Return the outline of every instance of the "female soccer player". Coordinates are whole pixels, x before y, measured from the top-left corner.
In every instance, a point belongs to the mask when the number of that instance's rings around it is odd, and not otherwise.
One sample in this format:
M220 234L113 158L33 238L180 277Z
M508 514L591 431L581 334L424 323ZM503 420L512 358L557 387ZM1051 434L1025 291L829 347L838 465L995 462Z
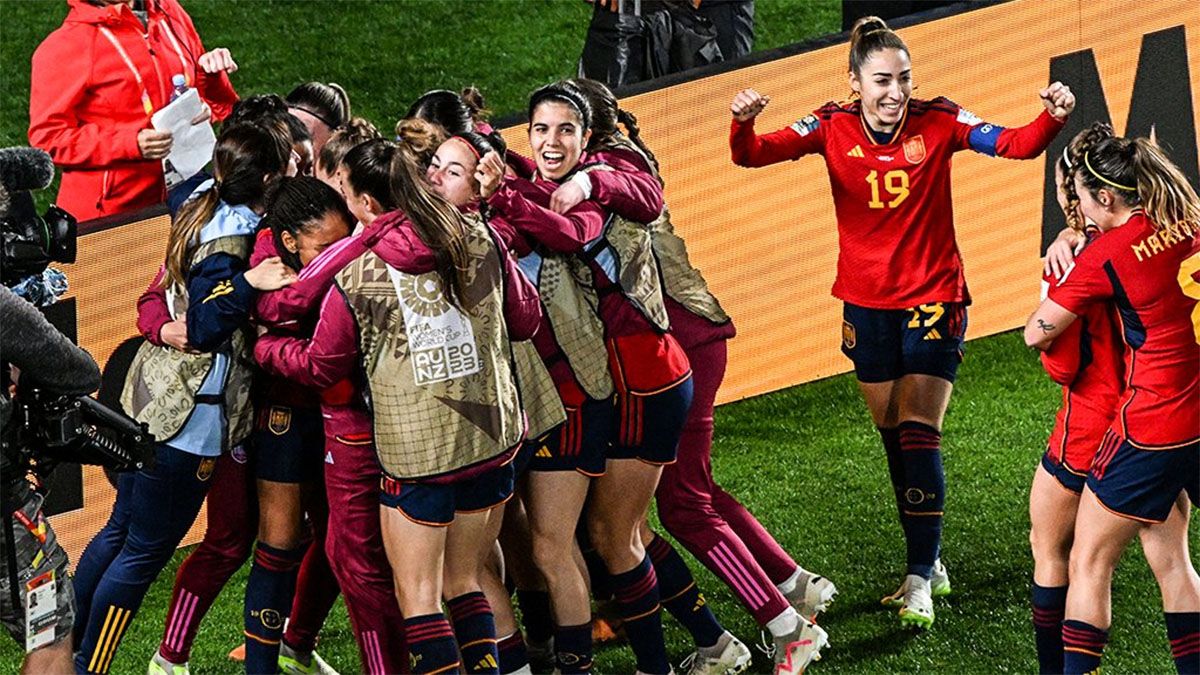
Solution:
M785 129L761 136L754 133L754 120L770 99L749 88L734 96L730 142L733 160L738 166L759 167L815 153L823 154L833 187L839 232L839 260L833 295L844 302L843 351L853 362L861 391L882 438L907 548L907 573L897 592L882 599L885 606L899 605L900 624L929 628L935 619L931 596L950 593L949 580L939 559L945 491L941 454L941 427L961 356L969 297L954 236L950 188L952 153L968 149L987 155L1026 159L1039 155L1060 130L1075 101L1068 87L1057 82L1038 93L1047 109L1026 127L1009 129L983 121L946 99L913 100L910 56L906 44L877 17L863 17L852 30L848 81L856 99L849 103L829 103Z
M271 290L291 283L295 276L277 259L270 259L249 270L246 264L255 228L261 218L264 180L284 174L290 154L290 137L283 125L237 124L223 130L214 152L215 181L201 186L175 219L169 238L165 280L175 317L187 315L187 341L194 354L147 344L138 353L127 380L121 404L149 427L159 441L156 464L152 469L121 476L112 516L81 557L74 576L78 605L76 668L83 672L107 672L121 640L151 583L167 562L195 518L204 499L217 457L239 445L249 434L253 415L249 399L247 317L257 291Z
M667 331L668 321L647 232L637 225L612 225L605 210L593 202L582 202L562 215L550 210L550 194L579 167L590 131L591 110L583 93L565 81L545 86L534 93L530 101L530 140L538 170L534 180L510 179L489 199L489 204L542 249L570 255L576 273L588 278L598 300L598 314L604 326L610 373L616 388L617 422L603 475L595 480L590 498L588 525L591 538L609 570L640 672L663 673L670 671L662 635L659 586L640 531L663 465L673 463L680 430L691 402L692 382L686 355ZM662 206L658 202L642 222L655 219ZM494 175L504 171L491 160L489 172ZM538 513L529 514L536 534ZM614 226L626 228L621 235L612 234Z
M474 87L466 87L459 94L443 89L426 92L411 105L403 119L419 118L440 125L445 132L452 136L465 132L478 131L485 134L491 133L492 129L485 121L488 112L481 92ZM402 119L397 125L397 135L401 134Z
M325 488L330 507L328 534L324 541L329 563L342 588L365 672L376 674L398 672L404 664L401 658L403 649L402 620L392 587L380 531L377 494L380 473L372 442L371 420L361 388L350 378L320 389L321 415L324 420L324 466ZM310 264L320 253L349 235L355 220L336 191L314 178L285 179L276 189L263 224L274 239L286 262L296 270ZM294 368L286 350L262 349L255 354L266 371L282 375L301 386L319 388L310 379L310 370Z
M417 160L402 146L393 163L393 194L399 209L376 220L360 237L369 250L338 273L338 287L326 294L311 341L269 336L260 339L255 352L289 349L321 386L333 385L361 366L370 385L377 455L386 474L381 486L383 537L405 621L405 634L413 672L434 673L461 667L471 672L494 672L497 664L492 614L477 584L471 588L470 573L489 552L493 543L480 536L512 491L511 458L524 432L507 340L529 338L541 317L536 295L484 226L466 219L453 206L427 188ZM456 624L453 631L440 610L443 591Z
M724 372L726 341L735 334L733 324L709 290L700 272L690 263L684 241L674 231L665 205L660 216L650 224L651 239L662 275L666 305L673 334L689 355L697 391L680 439L678 462L665 467L655 496L661 520L668 530L731 588L761 626L775 637L777 662L788 659L791 645L811 639L803 651L789 655L795 668L802 668L817 655L824 641L819 628L804 628L809 618L824 610L837 590L828 579L803 571L740 503L714 483L711 470L713 403ZM617 171L578 173L552 195L552 206L560 213L587 197L620 214L636 218L624 210L629 199L662 184L654 155L641 139L636 117L622 109L607 86L592 79L572 80L587 96L593 110L593 133L588 145L590 159L614 167ZM680 589L693 585L690 572L664 538L649 536L648 542L668 610L689 625L697 604L688 596L699 592L668 589L673 578L681 579ZM750 655L736 640L721 640L724 654L711 649L699 649L694 667L720 672L740 661L748 662ZM617 124L623 124L629 135L622 133Z
M1040 357L1049 376L1063 388L1063 402L1032 483L1029 508L1031 521L1030 539L1034 561L1032 596L1033 619L1040 672L1062 673L1062 622L1069 580L1068 564L1080 494L1094 457L1115 414L1123 379L1122 347L1115 308L1104 302L1091 305L1086 316L1058 337ZM1112 135L1112 127L1098 122L1076 136L1055 163L1057 198L1073 231L1092 240L1100 235L1099 227L1085 223L1078 212L1078 200L1066 182L1072 175L1072 168L1083 162L1083 150ZM1046 292L1067 277L1047 272L1042 281Z
M1097 670L1109 635L1112 572L1124 548L1135 535L1142 535L1143 550L1161 588L1168 638L1180 673L1200 672L1200 580L1187 554L1188 507L1182 492L1195 504L1200 502L1200 353L1189 317L1197 302L1182 293L1176 277L1200 227L1200 200L1183 175L1151 140L1109 138L1083 149L1081 165L1073 167L1073 178L1082 214L1107 233L1083 251L1067 278L1053 288L1024 328L1026 344L1044 351L1096 303L1111 302L1116 306L1126 347L1126 387L1115 416L1091 467L1077 513L1063 632L1065 673L1085 673Z
M294 88L285 98L290 112L299 119L309 130L312 140L314 154L318 155L332 134L351 120L351 110L348 95L340 85L333 83L305 82Z
M322 148L321 152L315 153L314 170L313 175L335 189L340 189L336 174L343 158L348 151L359 144L371 139L382 138L379 132L372 123L362 118L356 117L333 133Z

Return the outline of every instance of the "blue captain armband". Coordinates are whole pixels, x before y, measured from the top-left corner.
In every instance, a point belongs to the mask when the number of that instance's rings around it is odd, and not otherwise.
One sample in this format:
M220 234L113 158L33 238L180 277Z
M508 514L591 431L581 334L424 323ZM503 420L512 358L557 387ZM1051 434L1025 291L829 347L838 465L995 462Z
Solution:
M818 118L814 115L810 114L790 125L790 128L801 136L806 136L814 131L818 128L820 123Z
M996 148L999 136L1006 128L989 123L981 123L972 128L969 134L968 141L970 148L976 152L990 156L996 156L997 151Z

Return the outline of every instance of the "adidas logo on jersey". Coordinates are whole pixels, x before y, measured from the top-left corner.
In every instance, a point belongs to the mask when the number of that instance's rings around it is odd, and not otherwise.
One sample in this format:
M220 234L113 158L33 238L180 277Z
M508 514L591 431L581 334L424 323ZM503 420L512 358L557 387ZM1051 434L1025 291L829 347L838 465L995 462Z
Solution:
M495 671L498 667L498 664L496 660L491 654L488 654L476 664L475 669L476 672L485 672L489 670Z
M546 446L541 446L535 454L536 457L543 458L551 458L552 454Z
M923 339L926 340L938 340L942 339L940 332L935 328L931 328L926 334Z
M864 158L865 154L860 145L857 145L845 154L850 157Z

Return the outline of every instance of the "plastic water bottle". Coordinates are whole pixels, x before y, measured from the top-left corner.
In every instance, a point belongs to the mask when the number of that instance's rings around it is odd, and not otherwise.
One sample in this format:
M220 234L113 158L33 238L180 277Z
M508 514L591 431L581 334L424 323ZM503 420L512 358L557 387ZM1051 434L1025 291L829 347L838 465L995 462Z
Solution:
M186 77L182 74L175 74L172 78L173 91L170 97L170 102L175 100L187 92L188 88L186 84Z
M169 158L164 158L163 165L165 180L168 190L182 182L184 178L174 167ZM188 88L186 82L186 78L184 74L180 73L172 76L172 92L168 101L173 102L187 92Z

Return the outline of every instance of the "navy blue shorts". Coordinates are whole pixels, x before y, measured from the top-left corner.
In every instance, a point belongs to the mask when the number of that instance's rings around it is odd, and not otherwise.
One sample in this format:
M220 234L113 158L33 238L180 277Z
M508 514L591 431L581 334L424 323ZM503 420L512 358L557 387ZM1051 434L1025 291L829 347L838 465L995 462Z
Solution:
M305 483L319 480L323 474L325 451L324 423L319 408L296 408L278 405L267 405L258 413L252 444L256 479L284 483Z
M384 475L381 480L380 503L389 508L396 508L411 521L421 524L440 527L449 526L453 521L456 513L467 513L487 510L507 502L514 492L515 468L512 461L473 478L459 482L442 484L414 481L399 481Z
M1087 485L1106 509L1119 515L1145 522L1160 523L1167 519L1173 505L1181 491L1186 491L1194 506L1200 504L1200 441L1177 448L1164 450L1145 450L1136 447L1111 431L1106 436L1087 479Z
M883 310L866 308L844 302L842 342L842 352L854 362L857 379L865 384L893 381L910 374L931 375L953 382L963 357L964 339L967 323L967 313L965 303L927 303L905 310Z
M617 416L612 445L608 452L608 459L636 459L651 464L664 465L673 463L676 459L679 438L690 408L693 395L693 377L689 374L686 379L669 389L652 394L640 394L632 392L619 392L617 396Z
M1041 466L1066 489L1077 495L1081 495L1087 478L1086 474L1075 473L1064 463L1055 461L1050 452L1042 454Z
M605 474L606 456L616 413L612 399L598 400L589 399L579 408L566 408L567 420L546 435L542 442L530 441L535 447L527 467L532 471L577 471L585 475L595 477Z

